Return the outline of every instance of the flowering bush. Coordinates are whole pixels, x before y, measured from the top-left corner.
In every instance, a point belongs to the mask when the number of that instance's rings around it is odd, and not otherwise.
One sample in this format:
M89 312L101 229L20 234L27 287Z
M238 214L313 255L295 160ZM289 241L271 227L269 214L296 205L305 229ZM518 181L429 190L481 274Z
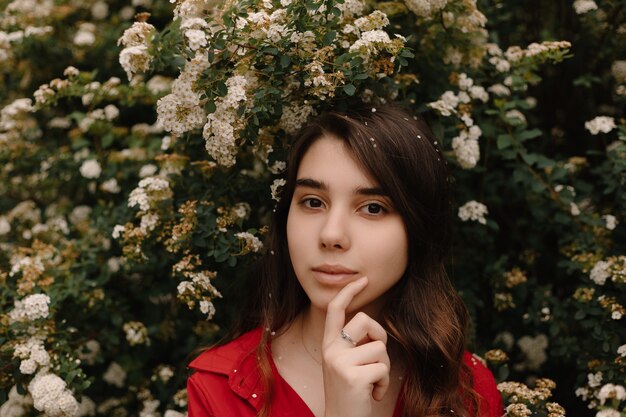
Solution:
M526 4L506 0L487 5L471 0L407 0L403 2L364 2L360 0L232 0L217 2L201 0L110 2L15 0L7 3L0 20L0 358L0 417L40 413L51 416L128 415L178 417L186 412L185 365L189 351L217 340L237 310L242 281L261 246L273 200L279 199L287 141L309 118L329 107L343 108L356 96L376 108L393 100L403 102L429 121L443 149L454 180L458 218L450 272L474 319L471 349L483 355L497 375L509 416L565 415L626 416L625 242L626 179L626 62L621 54L626 35L626 11L615 1L576 0L566 12L536 1L542 19L534 19ZM558 23L563 12L570 17L566 25Z

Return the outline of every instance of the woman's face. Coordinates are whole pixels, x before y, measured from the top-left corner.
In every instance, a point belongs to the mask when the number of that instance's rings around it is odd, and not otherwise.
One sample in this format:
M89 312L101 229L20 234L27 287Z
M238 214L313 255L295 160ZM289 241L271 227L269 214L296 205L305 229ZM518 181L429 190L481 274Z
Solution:
M350 305L349 311L360 310L377 300L401 278L406 268L408 259L408 240L403 220L388 198L366 171L360 168L341 140L332 136L323 136L312 144L305 154L298 169L296 186L289 210L287 225L288 248L293 267L299 281L314 307L325 310L328 304L345 284L367 275L369 283L366 288L357 295Z

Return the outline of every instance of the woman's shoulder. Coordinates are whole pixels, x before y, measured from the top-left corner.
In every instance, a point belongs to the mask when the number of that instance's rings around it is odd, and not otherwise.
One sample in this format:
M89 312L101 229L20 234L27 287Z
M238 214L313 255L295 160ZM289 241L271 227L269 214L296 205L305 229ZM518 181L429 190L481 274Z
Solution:
M476 393L480 396L479 406L481 411L479 415L489 417L500 417L503 412L502 398L497 388L496 381L491 371L484 365L484 361L476 355L466 351L464 354L463 361L472 374L473 388Z
M237 364L241 362L243 358L255 350L261 338L261 328L257 328L241 335L230 342L207 349L189 363L188 367L194 370L227 374L231 372Z
M260 394L259 381L255 351L259 343L262 334L260 329L255 329L236 338L228 343L211 348L205 351L192 361L188 366L193 372L187 381L188 405L189 417L207 417L233 415L244 416L253 415L250 411L250 404L256 409L260 409L262 398Z

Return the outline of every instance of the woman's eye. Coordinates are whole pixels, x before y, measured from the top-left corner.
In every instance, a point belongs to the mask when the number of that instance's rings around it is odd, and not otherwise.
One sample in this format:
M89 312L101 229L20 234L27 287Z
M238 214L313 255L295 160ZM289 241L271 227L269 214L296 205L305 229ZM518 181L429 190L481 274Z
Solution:
M322 201L316 198L308 198L304 200L303 201L303 205L304 203L305 207L312 208L318 208L322 207Z
M364 208L365 209L367 214L374 215L380 214L384 212L385 211L384 207L379 204L375 203L372 203L365 205Z

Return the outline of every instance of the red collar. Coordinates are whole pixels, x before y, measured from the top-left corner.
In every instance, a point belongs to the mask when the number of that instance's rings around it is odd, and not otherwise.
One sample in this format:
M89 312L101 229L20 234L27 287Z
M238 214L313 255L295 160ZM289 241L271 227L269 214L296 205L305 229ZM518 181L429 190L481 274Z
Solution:
M200 355L187 366L192 369L224 375L228 378L228 384L232 391L252 405L259 412L264 402L264 395L256 353L256 349L261 339L262 329L258 328L244 334L233 341L224 345L216 347Z

